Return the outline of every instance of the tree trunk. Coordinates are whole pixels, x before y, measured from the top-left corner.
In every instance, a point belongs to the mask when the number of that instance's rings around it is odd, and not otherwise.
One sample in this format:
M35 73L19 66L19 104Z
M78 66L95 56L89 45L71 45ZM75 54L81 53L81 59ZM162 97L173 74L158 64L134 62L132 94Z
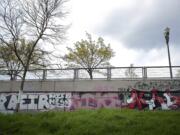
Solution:
M21 95L23 94L25 79L26 75L29 68L29 64L30 64L31 57L38 42L41 38L42 36L42 35L41 33L34 44L33 43L32 49L31 49L27 58L27 62L24 66L24 70L22 79L19 92L18 97L18 102L16 106L16 111L17 113L20 109L20 107Z
M27 66L24 70L23 76L21 82L20 88L18 94L18 101L16 105L16 110L14 111L19 112L20 110L21 95L23 94L23 92L24 86L26 74L27 72Z
M11 73L10 77L10 81L14 80L13 79L13 75Z
M93 71L90 67L90 69L88 69L88 73L90 77L91 80L93 80Z

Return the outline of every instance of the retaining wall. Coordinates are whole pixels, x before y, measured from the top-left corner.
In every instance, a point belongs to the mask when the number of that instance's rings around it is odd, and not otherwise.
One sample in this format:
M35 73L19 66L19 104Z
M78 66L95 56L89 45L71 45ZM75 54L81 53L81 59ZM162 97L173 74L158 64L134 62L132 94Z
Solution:
M25 88L24 92L21 97L20 110L25 111L44 111L53 109L64 110L73 110L81 108L91 109L102 108L121 108L126 107L134 109L134 108L143 109L166 109L164 110L173 109L179 109L180 105L180 80L112 80L108 81L104 80L94 80L64 81L54 80L38 81L32 80L34 81L27 81L25 84ZM16 107L18 96L18 92L20 84L20 81L0 81L0 112L13 112Z

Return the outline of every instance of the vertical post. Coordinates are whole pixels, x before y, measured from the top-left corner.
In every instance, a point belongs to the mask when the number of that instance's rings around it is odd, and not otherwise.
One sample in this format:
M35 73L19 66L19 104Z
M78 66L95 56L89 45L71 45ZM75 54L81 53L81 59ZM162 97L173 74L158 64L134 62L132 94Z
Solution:
M167 44L168 54L169 64L170 74L171 80L173 77L172 71L171 60L169 47L169 44Z
M148 68L144 67L142 69L142 73L143 77L142 75L143 79L147 79L147 69Z
M79 77L79 69L74 69L74 80L78 79Z
M43 69L43 78L41 79L46 80L47 76L47 70L45 69Z
M169 65L170 75L171 80L173 77L172 71L171 60L170 54L169 43L170 27L169 29L168 27L164 30L164 34L166 42L168 54Z
M107 80L111 80L111 68L109 66L107 69Z

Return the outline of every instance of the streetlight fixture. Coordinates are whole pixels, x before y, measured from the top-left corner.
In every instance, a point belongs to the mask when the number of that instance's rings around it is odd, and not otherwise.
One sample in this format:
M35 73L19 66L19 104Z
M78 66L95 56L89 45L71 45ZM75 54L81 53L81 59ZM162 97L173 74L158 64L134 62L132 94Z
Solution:
M168 53L169 66L170 72L170 76L172 80L173 77L172 71L171 60L170 56L169 43L169 38L170 32L170 28L167 27L164 31L164 34L166 42Z

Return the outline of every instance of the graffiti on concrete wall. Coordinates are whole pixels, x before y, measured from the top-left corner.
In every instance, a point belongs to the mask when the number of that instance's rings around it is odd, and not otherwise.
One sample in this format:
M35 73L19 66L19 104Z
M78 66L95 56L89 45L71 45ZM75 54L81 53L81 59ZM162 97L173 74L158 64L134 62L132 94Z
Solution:
M165 110L176 109L180 109L180 81L178 80L173 80L171 81L165 80L161 81L139 81L132 85L127 86L127 88L118 88L118 91L124 91L128 99L126 100L128 104L129 108L134 109L134 108L138 108L139 110L149 108L150 110L159 109Z
M180 91L171 91L167 90L163 92L159 91L155 88L154 88L150 91L140 91L133 88L130 92L84 92L62 93L27 93L22 95L21 98L20 106L20 110L39 110L60 109L67 108L67 110L86 109L109 108L122 108L127 107L131 109L136 109L136 108L140 110L145 109L153 110L156 109L168 110L173 109L180 109ZM11 111L15 110L18 99L18 94L16 93L1 93L0 96L0 111Z
M132 83L128 83L121 88L114 86L106 84L98 84L94 86L92 92L74 92L68 93L54 92L28 93L24 93L21 97L20 110L39 110L60 109L73 110L82 108L86 109L109 108L122 108L127 107L133 109L137 108L138 110L145 109L153 110L156 109L168 110L173 109L180 109L180 81L175 80L169 81L164 80L162 81L139 81L132 85ZM0 111L11 111L15 110L17 104L18 98L18 93L0 93Z
M174 80L170 81L164 80L162 81L138 81L134 84L132 85L130 84L125 87L126 86L122 87L120 87L119 86L118 91L130 91L131 89L135 89L139 91L150 91L154 88L158 90L159 91L164 91L168 89L172 91L176 91L180 90L180 80Z
M20 108L20 110L40 110L53 109L57 109L66 107L70 107L71 102L70 97L71 99L71 93L26 93L21 95ZM0 110L15 110L18 99L18 94L16 93L9 93L11 94L3 93L5 94L0 94Z
M75 93L72 95L72 99L71 104L72 102L70 109L72 110L80 108L92 109L101 108L120 108L126 105L125 104L123 101L124 95L121 93L100 92L96 92L94 93Z
M159 91L163 91L167 89L176 90L180 90L180 81L178 80L167 81L163 80L164 81L154 81L146 82L140 81L136 83L133 87L134 88L140 90L152 90L150 89L155 88L159 90Z
M159 109L163 110L167 110L178 109L180 108L180 91L172 92L168 91L170 90L163 91L165 92L159 91L158 90L154 88L149 92L139 91L135 89L132 89L130 93L130 97L127 101L129 108L132 109L138 108L139 110L147 108L149 108L149 110Z

